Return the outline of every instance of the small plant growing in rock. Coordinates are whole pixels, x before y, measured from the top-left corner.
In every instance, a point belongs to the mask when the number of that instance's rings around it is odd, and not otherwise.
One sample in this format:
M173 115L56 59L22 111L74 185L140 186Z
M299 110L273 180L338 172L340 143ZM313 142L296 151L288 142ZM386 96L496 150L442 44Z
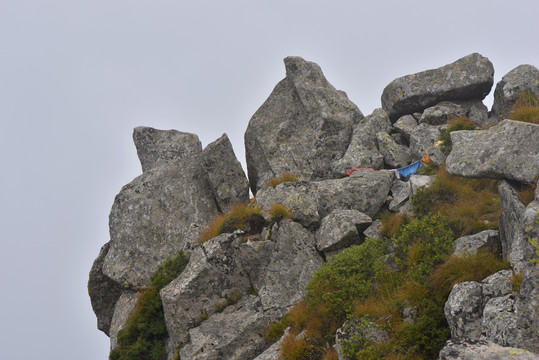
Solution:
M511 280L513 291L517 293L521 291L520 290L522 284L523 274L522 272L517 272L519 273L514 273L511 279Z
M515 103L509 116L509 119L526 122L530 123L539 124L539 102L535 95L529 91L525 91L520 94Z
M288 208L288 207L282 204L277 203L273 203L270 208L268 212L270 216L270 223L274 224L284 219L289 219L292 217Z
M266 224L262 211L257 207L253 205L246 205L239 203L230 208L227 213L217 216L207 227L201 234L199 238L199 242L202 243L212 238L224 233L231 233L238 229L243 231L248 235L260 233Z
M274 187L282 183L287 182L296 182L299 180L297 176L289 172L286 172L281 175L280 176L271 178L268 183L269 186Z

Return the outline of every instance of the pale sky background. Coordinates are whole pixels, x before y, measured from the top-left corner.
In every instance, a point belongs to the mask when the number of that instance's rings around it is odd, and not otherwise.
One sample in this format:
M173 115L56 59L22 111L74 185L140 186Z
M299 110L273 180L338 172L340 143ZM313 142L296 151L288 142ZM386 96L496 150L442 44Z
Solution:
M1 157L0 260L0 347L3 359L59 359L100 360L108 359L109 339L98 330L87 292L88 273L100 247L108 241L108 214L116 193L142 172L131 137L133 128L140 125L198 133L204 146L227 132L239 159L244 163L243 135L250 118L285 74L282 58L294 54L319 64L327 78L337 89L344 90L366 116L379 106L383 88L397 77L447 64L476 51L493 61L496 81L517 65L526 63L539 66L539 1L519 1L331 1L240 1L42 0L4 0L0 2L0 153ZM491 95L484 102L491 108Z

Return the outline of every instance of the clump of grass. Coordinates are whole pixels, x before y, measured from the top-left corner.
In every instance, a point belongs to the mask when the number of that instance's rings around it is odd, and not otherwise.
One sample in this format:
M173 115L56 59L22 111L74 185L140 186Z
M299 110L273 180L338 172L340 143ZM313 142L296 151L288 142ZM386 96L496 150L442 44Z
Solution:
M523 274L522 272L517 272L519 273L514 273L511 279L511 280L513 291L519 293L522 284Z
M448 127L440 130L439 140L444 141L440 146L441 151L446 155L450 154L452 147L452 143L450 133L454 131L465 130L474 130L476 127L476 125L466 117L456 117L448 122Z
M529 91L525 91L520 93L512 108L512 110L509 116L509 119L525 122L536 124L539 124L539 102L535 95Z
M274 187L282 183L287 182L296 182L299 180L297 176L289 172L286 172L281 175L280 176L271 178L268 183L269 186Z
M161 264L151 278L151 283L149 289L143 291L137 301L135 310L130 316L126 323L126 327L118 333L118 347L111 351L109 358L112 360L137 360L141 359L158 360L162 358L166 352L165 343L168 337L168 333L166 328L163 309L159 291L179 275L184 269L188 262L188 258L185 253L179 252L176 256L166 260Z
M535 198L536 184L521 184L518 192L519 194L520 200L523 204L525 206L529 205Z
M488 251L480 251L475 254L468 254L462 257L453 255L444 263L435 270L430 277L430 282L435 290L447 296L455 284L466 281L480 281L491 274L503 269L509 265L507 261L502 261L494 254Z
M231 233L238 229L243 230L248 235L260 233L266 224L262 211L258 207L251 205L248 206L241 203L238 203L231 207L227 213L217 216L207 227L201 234L199 238L199 242L202 243L212 238L224 233Z
M270 223L274 224L284 219L288 219L292 218L290 211L287 206L284 205L279 203L273 203L270 208L268 212L270 216Z
M392 213L388 213L388 215L383 217L381 220L382 223L381 234L389 238L394 236L399 229L410 222L410 217L404 214Z
M439 166L432 161L427 162L429 163L423 163L417 173L419 175L434 175L439 168Z
M497 189L498 181L487 179L471 179L455 176L448 173L442 166L438 171L432 183L428 188L420 189L412 196L412 203L415 214L420 217L432 213L440 213L453 219L454 230L458 236L473 234L488 229L497 229L500 212L500 204Z
M281 353L284 358L288 360L294 360L307 359L309 355L309 345L304 337L299 336L291 331L283 340L281 344Z

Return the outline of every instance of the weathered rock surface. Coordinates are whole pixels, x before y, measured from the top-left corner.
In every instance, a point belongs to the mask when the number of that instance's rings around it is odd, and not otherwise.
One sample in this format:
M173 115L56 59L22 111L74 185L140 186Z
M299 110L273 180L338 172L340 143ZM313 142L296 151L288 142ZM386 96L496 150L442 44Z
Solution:
M487 130L459 131L451 132L452 150L447 158L446 167L451 174L468 177L485 177L501 179L509 179L527 183L536 183L539 179L539 125L510 120L505 120Z
M521 93L525 91L529 91L539 99L539 70L531 65L519 65L503 76L501 81L497 83L494 93L494 100L492 108L492 116L501 120L508 117L516 100Z
M507 347L503 347L492 342L486 341L476 341L464 338L458 338L447 341L442 350L440 351L439 360L537 360L539 356L522 349Z
M467 337L471 339L479 339L481 334L482 326L482 287L480 283L473 281L467 281L455 285L450 294L444 308L444 312L450 328L452 337Z
M337 174L343 174L347 171L354 168L366 168L381 169L383 166L383 157L378 150L376 134L380 132L390 133L391 129L391 123L384 109L378 108L355 125L349 145L343 157L332 163L333 171Z
M332 177L331 162L342 158L349 144L353 127L363 116L355 104L349 100L344 92L336 90L325 78L319 66L298 57L286 57L284 61L287 75L275 88L270 96L251 118L245 134L246 155L250 186L255 195L260 188L266 187L270 178L286 172L294 173L302 179L318 179Z
M385 87L381 99L383 108L389 115L391 121L396 121L400 116L417 112L421 112L426 108L445 100L468 100L472 99L483 100L489 92L493 84L494 69L491 62L480 54L474 53L442 67L402 77L394 80Z
M360 233L368 227L372 223L372 219L367 215L355 210L348 210L336 209L327 216L322 219L321 224L316 234L316 246L319 251L329 252L341 249L361 242Z
M470 101L444 101L426 109L423 113L419 121L421 123L425 123L433 125L443 125L454 118L461 117L466 117L473 122L479 125L483 125L488 124L488 110L481 100L474 100Z
M413 116L409 115L405 115L401 117L393 124L394 130L398 132L403 135L408 142L410 141L410 137L413 130L417 125L417 121Z
M263 209L268 209L275 202L286 205L290 210L293 219L307 227L314 228L318 227L321 218L326 216L335 209L353 209L366 214L371 217L377 213L386 199L392 184L393 174L388 171L373 171L366 170L353 172L350 177L340 179L334 179L322 181L286 183L281 184L273 188L262 189L257 196L257 204Z
M499 219L500 237L504 258L508 259L516 270L520 271L523 265L524 255L524 251L527 244L524 237L524 230L522 226L524 214L527 208L521 203L517 190L506 181L502 181L498 187L498 191L500 196L500 200L501 214Z
M97 325L98 329L109 335L112 320L114 313L116 303L125 290L122 286L103 274L103 263L110 246L110 242L103 245L98 256L94 262L89 275L88 290L93 310L97 318Z
M396 211L411 197L412 190L410 182L406 182L398 180L394 180L391 190L393 198L388 207L390 211Z
M188 330L198 325L202 319L242 297L246 292L250 284L249 276L242 268L237 249L234 245L235 236L231 234L223 234L205 242L194 250L190 257L190 261L182 273L168 285L161 290L160 294L163 304L164 312L171 345L175 348L186 343L188 339Z
M398 168L403 167L407 165L411 162L412 158L412 154L408 147L401 145L397 144L390 135L385 132L379 132L376 136L379 150L382 155L384 159L384 163L391 168Z
M261 354L254 359L255 360L281 360L282 358L280 352L281 349L281 345L285 337L288 336L289 332L290 332L290 328L287 328L284 333L282 337L276 342L273 344Z
M146 131L144 145L152 144L148 134L155 134L156 143L146 152L138 141L139 154L159 154L150 156L151 162L141 157L141 162L146 171L123 188L116 197L110 214L109 225L111 238L110 247L103 264L103 271L105 275L129 288L138 289L148 286L150 277L162 261L181 250L190 250L194 245L201 230L218 212L206 173L202 168L202 150L200 142L190 134L178 136L182 139L189 139L183 152L180 148L183 143L178 143L173 146L167 146L162 152L159 147L164 132ZM178 159L171 156L176 153L180 154ZM170 148L174 148L175 152L166 152ZM135 134L143 131L136 129Z
M137 153L142 166L143 173L155 167L171 165L179 165L191 158L200 158L201 145L198 137L194 134L182 132L175 130L160 130L149 127L136 127L133 132L133 140L137 149Z
M510 270L501 270L489 276L481 281L482 287L483 304L483 308L490 299L495 298L503 297L509 295L513 292L513 287L512 282L513 272Z
M482 330L484 338L503 346L511 346L516 343L517 331L517 315L514 308L515 304L515 300L509 295L492 298L486 304L483 310L483 319Z
M120 297L117 302L115 306L114 314L111 323L110 332L109 336L112 350L118 346L118 340L117 338L119 331L123 329L128 318L135 308L136 302L138 298L138 294L134 292L130 291L125 291Z
M381 240L383 239L383 235L381 233L382 225L381 220L378 219L373 221L373 222L363 233L365 237L368 237Z
M487 250L495 254L500 254L502 251L501 244L498 231L494 230L485 230L479 233L458 238L454 243L454 254L458 256L464 256L468 254L472 255L477 253L480 250Z
M440 165L445 161L445 157L438 147L434 147L435 143L439 140L440 135L438 126L430 125L423 122L414 128L410 136L410 149L415 160L420 160L428 153L430 158L435 164Z
M262 305L258 297L252 295L243 299L237 304L226 309L222 312L214 315L199 326L189 331L190 342L180 349L180 359L203 360L219 360L226 359L251 360L264 350L265 346L264 333L269 322L275 319L270 317L262 311Z
M207 145L203 152L203 161L202 166L208 175L210 184L217 203L221 211L224 211L232 205L238 202L245 203L249 202L249 186L247 178L241 166L234 153L231 142L225 133L219 139Z

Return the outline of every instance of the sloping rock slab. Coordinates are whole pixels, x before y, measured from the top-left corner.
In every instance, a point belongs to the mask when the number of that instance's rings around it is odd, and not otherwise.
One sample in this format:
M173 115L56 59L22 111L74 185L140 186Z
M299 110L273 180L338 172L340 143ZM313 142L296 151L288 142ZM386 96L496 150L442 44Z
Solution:
M316 234L318 250L327 252L341 249L349 246L353 244L359 244L361 240L359 233L365 229L372 223L372 219L368 216L356 210L340 210L338 209L331 212L329 215L322 219L321 225Z
M305 226L314 229L318 227L321 218L326 216L335 209L353 209L373 217L380 209L386 199L392 184L393 174L388 171L375 171L363 170L354 172L351 176L346 178L321 181L288 183L281 184L275 187L262 190L257 196L257 203L263 210L268 210L272 203L280 203L286 205L290 210L293 219Z
M284 61L287 75L275 88L269 97L251 118L245 134L246 157L250 186L255 195L259 188L265 187L271 177L278 176L285 172L291 172L303 179L319 179L331 177L332 173L330 164L333 160L341 158L347 149L352 133L352 128L363 116L355 104L350 101L344 92L336 90L326 79L318 65L298 57L286 57Z
M247 274L243 270L234 245L235 236L230 234L223 234L207 241L195 249L191 255L188 265L180 275L159 292L163 303L164 313L171 344L175 347L182 345L187 341L188 330L198 325L202 319L213 313L221 306L226 306L228 302L245 294L250 282Z
M524 257L524 252L526 245L526 241L524 236L522 224L526 208L521 202L517 190L506 181L502 181L498 187L500 199L501 214L499 218L500 238L504 258L508 259L516 271L520 271Z
M451 132L452 150L446 161L447 171L451 174L468 177L485 177L501 179L502 178L515 180L527 183L533 183L539 181L539 125L509 120L505 120L488 130L457 131Z
M455 285L452 290L445 305L444 310L445 315L450 328L452 337L459 337L463 336L477 340L480 338L482 326L482 287L480 283L473 281L466 281Z
M476 254L480 250L485 249L497 254L501 253L502 251L501 245L499 237L499 232L495 230L485 230L481 232L476 234L461 237L454 241L454 246L455 250L453 254L462 257L468 254L472 255Z
M519 65L502 77L501 81L497 83L494 93L494 100L492 108L492 116L500 119L507 118L516 100L521 93L525 91L529 91L539 98L539 70L535 67L531 65Z
M458 338L456 339L452 339L446 342L439 355L439 360L535 360L539 359L539 355L530 352L522 349L508 347L504 347L488 341L475 341L464 338Z
M445 100L469 100L474 99L483 100L489 92L493 84L494 69L492 63L486 58L477 53L459 59L455 62L436 69L429 70L395 79L384 89L381 99L383 108L388 113L391 120L396 121L400 116L417 112L421 112L426 108Z
M264 350L265 346L264 333L268 324L276 318L264 313L259 297L252 295L243 299L237 304L226 309L221 313L215 314L199 326L189 331L190 342L180 349L180 358L194 360L250 360L254 358Z
M206 146L203 151L203 161L202 166L207 173L212 190L220 210L224 212L232 205L238 202L245 203L249 202L249 186L247 178L240 163L235 156L231 143L227 135L223 134L220 138Z

